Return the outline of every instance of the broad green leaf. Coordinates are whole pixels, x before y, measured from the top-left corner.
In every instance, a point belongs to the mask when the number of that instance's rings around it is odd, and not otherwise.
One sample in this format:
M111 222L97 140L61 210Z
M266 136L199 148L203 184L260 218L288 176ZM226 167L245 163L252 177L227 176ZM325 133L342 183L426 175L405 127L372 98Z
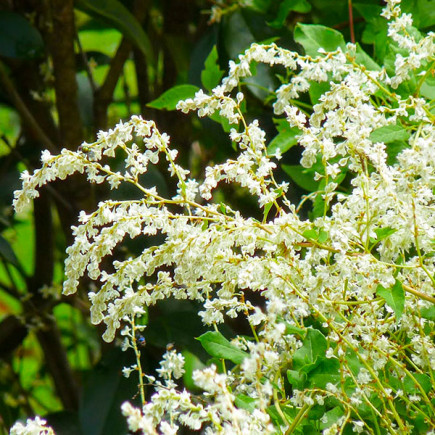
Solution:
M382 12L382 7L375 4L367 3L353 2L353 7L361 14L365 21L369 21L378 20L385 22L385 26L387 26L386 20L380 16Z
M347 48L342 34L335 30L321 25L309 24L304 24L298 23L295 28L294 33L294 37L295 41L302 45L307 55L314 57L319 55L318 49L322 48L327 52L336 51L339 46L343 51Z
M394 312L397 320L398 321L403 313L405 301L405 293L402 284L399 280L397 280L391 289L387 289L380 285L378 285L377 290L377 294L382 297Z
M262 63L256 64L258 65L252 64L251 70L253 70L253 74L250 76L243 79L243 83L247 86L250 92L258 99L263 102L272 96L272 92L275 87L275 80L273 75L269 66Z
M433 387L430 377L426 374L414 373L413 376L423 390L427 394ZM404 389L406 393L411 394L421 394L420 388L408 374L404 380Z
M386 228L381 228L375 229L375 232L377 236L377 238L372 240L373 239L370 239L372 243L374 243L376 244L383 240L387 238L391 235L395 233L397 230L393 228L389 227L384 227Z
M312 210L309 215L309 216L311 220L315 219L324 215L325 209L325 201L321 194L317 194L314 199L313 204Z
M323 243L329 238L329 236L328 232L327 232L322 229L319 230L314 228L315 229L304 230L303 235L306 239L318 241L318 242Z
M190 391L195 391L199 389L194 382L192 376L195 370L203 369L204 365L198 357L191 352L185 349L182 353L185 362L184 365L184 369L185 371L183 375L183 382L186 388Z
M435 98L435 76L434 76L430 74L428 76L423 83L420 89L420 95L430 100L434 100Z
M296 389L302 390L304 386L307 376L305 373L301 373L295 370L287 370L287 378L289 383Z
M245 352L232 345L220 332L212 331L214 332L209 331L197 338L208 354L214 357L226 359L231 361L236 364L242 363L243 359L249 355Z
M421 316L426 319L428 320L435 321L435 305L432 306L428 308L425 308L421 310Z
M252 412L255 410L256 406L255 401L256 403L256 399L255 399L243 394L238 394L240 395L237 395L234 402L236 406L240 409L244 409L249 411Z
M375 32L374 37L374 57L380 64L384 65L384 61L389 51L390 44L389 43L389 39L387 35L387 31L376 33L376 26L373 32ZM362 42L366 43L364 40Z
M414 1L404 2L403 12L412 13L413 21L418 28L428 28L435 25L435 10L433 0L412 0Z
M286 118L273 118L273 121L278 133L281 133L289 130L289 124Z
M120 407L123 402L132 398L137 392L137 378L134 379L135 374L133 374L127 379L121 375L122 368L133 364L132 356L128 353L115 348L110 351L105 353L100 363L93 370L84 373L84 380L82 390L82 394L79 412L79 418L83 435L116 435L127 433L127 428L126 421L121 412Z
M311 11L311 4L306 0L291 0L291 10L300 13L307 13Z
M382 34L384 39L386 38L387 30L387 20L380 16L382 11L382 7L374 4L362 3L353 3L353 7L360 13L366 22L366 25L362 35L362 42L366 44L372 44L376 42L378 35Z
M277 28L277 29L283 27L288 15L293 11L301 13L308 13L311 9L311 5L305 0L285 0L280 3L277 14L274 20L268 23L270 27Z
M357 376L361 368L364 367L360 360L360 356L358 355L363 355L364 353L363 349L360 347L357 352L355 352L351 349L349 347L346 351L346 363L352 371L353 375Z
M319 235L317 240L321 243L327 242L325 241L328 240L329 236L328 232L327 232L322 229L319 231Z
M320 428L321 430L329 428L341 418L343 417L345 413L341 407L338 406L325 413L325 415L326 419L322 419L322 421L320 421Z
M319 331L312 328L308 328L306 336L303 342L303 346L296 350L293 356L293 367L296 371L306 366L310 366L316 363L319 357L324 357L327 349L327 341L323 334Z
M158 98L147 104L147 106L156 109L175 110L177 105L179 101L194 97L196 92L199 91L199 87L192 85L178 85L171 88L158 97Z
M397 156L404 150L408 148L409 148L409 144L407 142L403 141L394 141L392 142L387 144L387 146L386 151L388 156L387 159L387 164L392 165L397 162Z
M204 87L209 91L216 87L220 82L221 79L225 72L219 68L218 59L218 55L216 45L215 45L205 61L205 69L201 73L201 80Z
M313 105L318 103L320 99L320 97L326 93L326 92L330 91L331 87L330 81L324 82L318 82L310 81L309 95L310 97L311 102Z
M356 406L356 410L357 409L359 414L362 418L363 420L368 419L373 416L373 408L378 409L382 409L383 403L383 402L377 393L372 393L374 394L371 394L367 397L370 404L370 406L367 402L363 401Z
M396 141L408 140L410 136L409 132L400 125L388 125L379 128L373 131L370 136L369 139L374 143L378 142L382 142L386 144Z
M119 30L137 46L145 55L150 65L155 65L154 55L154 51L150 40L140 24L131 12L123 5L121 1L115 0L75 0L76 7L92 15L102 18Z
M295 184L304 189L310 192L314 192L318 190L319 186L319 182L314 180L314 174L312 168L307 169L298 165L289 165L283 164L282 168L291 178Z
M318 365L314 369L310 371L309 378L310 385L317 388L325 388L327 383L337 384L341 381L340 370L340 364L338 358L331 358L321 357Z
M292 325L287 322L285 322L286 331L285 329L285 331L287 335L296 335L302 338L306 335L305 334L306 330L303 329Z
M381 70L381 67L364 51L358 43L355 45L357 46L355 59L358 64L364 66L369 70L373 71L377 71Z
M227 19L223 21L222 25L223 43L229 58L235 58L254 42L257 41L251 30L245 18L244 14L239 10L229 15Z
M268 215L273 205L273 202L271 202L264 205L263 218L263 222L266 222L267 220Z
M23 59L32 59L41 57L43 55L44 45L41 35L37 29L26 19L23 16L13 12L1 11L0 14L0 55L12 58Z
M301 132L298 128L294 127L286 131L278 133L274 138L269 144L267 148L267 152L271 155L275 154L278 149L280 150L281 154L283 154L291 148L298 143L297 136L301 134Z
M270 6L272 0L253 0L252 3L252 8L262 13L266 13L268 9Z
M230 124L229 120L226 118L222 116L217 112L214 112L209 118L215 122L221 125L221 126L224 131L224 132L229 133L231 129L232 128L236 126L238 124ZM232 147L236 150L238 149L237 144L233 143L236 144Z
M317 240L318 236L318 233L316 229L308 229L310 230L305 230L302 235L307 239L312 240Z

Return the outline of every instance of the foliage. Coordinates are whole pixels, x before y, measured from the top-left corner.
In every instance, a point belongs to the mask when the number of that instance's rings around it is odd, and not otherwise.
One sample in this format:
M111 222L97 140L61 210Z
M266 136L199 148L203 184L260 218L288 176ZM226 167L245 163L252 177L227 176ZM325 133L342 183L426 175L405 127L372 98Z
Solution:
M170 71L156 58L148 36L158 24L144 33L142 25L130 25L135 18L120 2L78 1L77 7L103 18L125 33L135 46L148 78L147 98L137 98L145 115L155 114L159 125L171 130L172 110L197 111L200 118L210 118L214 124L191 117L174 133L180 142L198 140L210 154L205 158L197 148L176 150L156 123L135 115L107 131L110 97L115 90L114 67L130 42L122 41L103 82L96 86L90 63L85 64L93 97L88 127L101 128L96 141L79 145L62 112L62 89L55 85L60 127L68 146L59 153L43 130L36 130L36 139L50 150L42 151L42 169L22 172L23 189L15 193L14 207L21 213L34 202L37 247L51 239L40 229L54 202L69 245L66 251L65 279L54 273L52 258L42 277L41 249L35 253L35 270L32 279L6 237L0 239L0 247L9 283L1 287L20 303L26 327L13 314L4 319L1 329L19 331L22 341L29 328L39 341L32 352L42 349L63 407L73 412L44 415L57 432L90 430L94 433L120 433L128 429L145 433L174 433L185 429L210 433L434 433L434 238L433 82L434 48L433 34L422 31L434 23L414 4L414 20L405 12L411 3L390 0L383 11L354 4L365 25L356 27L350 14L349 35L327 26L352 11L352 3L340 2L335 17L328 15L329 2L215 2L210 20L222 29L222 41L211 39L191 84L177 84L161 93L161 81ZM101 335L106 342L122 342L123 355L89 339L91 325L74 332L66 318L83 323L89 298L92 324L105 324ZM65 346L86 363L76 363L75 370L85 370L79 413L69 364L54 369ZM81 208L78 224L65 214L59 195L76 191L79 185L86 197L74 197L74 207ZM14 426L11 433L52 433L40 417ZM30 379L16 383L25 393L30 416L37 395ZM22 359L28 368L14 370L12 358L8 373L42 373L32 357ZM306 13L324 24L296 24L292 19ZM13 101L14 87L3 67L2 78ZM170 342L159 363L153 359L154 351ZM67 340L52 345L58 325ZM222 44L228 57L238 57L225 71ZM20 409L9 401L1 404L8 412ZM128 86L120 90L131 110ZM345 42L350 36L374 47ZM104 356L96 368L91 351ZM290 50L273 43L278 34ZM186 62L172 50L174 65ZM21 117L33 125L17 99ZM112 417L120 407L126 420ZM55 285L62 281L64 300ZM36 48L18 56L35 56ZM91 411L103 403L104 413ZM216 132L218 124L230 139ZM119 378L120 367L130 383ZM88 189L83 177L98 188ZM59 386L58 372L67 378ZM301 165L295 162L301 149Z

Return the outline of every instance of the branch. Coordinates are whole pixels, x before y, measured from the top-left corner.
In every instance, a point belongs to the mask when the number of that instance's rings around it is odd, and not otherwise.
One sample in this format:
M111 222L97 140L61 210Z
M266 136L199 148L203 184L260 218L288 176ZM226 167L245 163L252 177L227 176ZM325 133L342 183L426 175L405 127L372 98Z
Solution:
M110 64L109 70L102 85L94 94L94 122L96 130L107 130L107 114L108 108L113 100L113 94L120 76L123 71L124 65L128 58L133 47L131 42L124 37L123 38ZM133 12L139 23L142 23L149 7L149 0L135 0L133 8Z
M44 320L44 326L36 332L38 340L43 350L49 371L53 378L57 392L65 408L71 410L77 410L78 406L78 389L70 366L67 357L66 352L61 342L60 335L57 325L54 320L48 318Z
M94 122L96 130L103 130L107 129L107 114L108 108L113 99L113 94L119 78L123 71L124 65L130 54L133 45L125 38L123 38L114 56L111 61L109 69L102 85L96 92L94 96Z
M59 151L50 139L41 128L29 110L17 91L12 81L7 74L4 64L0 60L0 79L14 106L20 115L25 125L27 125L31 132L44 146L46 148L52 152L57 154Z
M83 139L83 127L78 105L78 88L76 80L76 70L74 46L75 34L74 11L74 4L73 0L51 0L45 11L46 18L51 19L45 30L45 34L46 40L53 63L54 75L55 80L54 85L56 97L56 105L59 118L59 127L62 146L72 149L76 149Z

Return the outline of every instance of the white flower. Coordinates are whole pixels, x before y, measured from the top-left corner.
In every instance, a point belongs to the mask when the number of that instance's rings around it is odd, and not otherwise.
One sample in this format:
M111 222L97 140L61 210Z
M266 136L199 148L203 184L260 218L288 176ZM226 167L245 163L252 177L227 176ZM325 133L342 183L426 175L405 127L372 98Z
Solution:
M54 431L49 427L46 426L46 420L45 420L37 416L33 419L27 419L25 424L18 422L13 425L10 431L10 435L54 435Z

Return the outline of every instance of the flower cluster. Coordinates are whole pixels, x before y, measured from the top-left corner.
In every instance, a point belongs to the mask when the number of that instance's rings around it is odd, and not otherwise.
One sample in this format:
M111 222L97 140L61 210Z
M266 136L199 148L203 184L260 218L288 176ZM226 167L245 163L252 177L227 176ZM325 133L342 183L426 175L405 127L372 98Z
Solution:
M232 345L245 357L231 370L220 373L214 365L193 373L194 381L203 392L200 400L176 385L183 372L183 357L169 350L158 371L162 380L144 376L156 391L140 410L127 403L122 408L131 430L146 433L176 434L179 424L208 433L275 433L277 429L289 433L315 410L318 431L340 433L348 423L356 433L409 433L417 419L434 432L434 394L435 346L433 340L435 289L435 155L433 151L435 136L433 108L419 95L402 96L391 91L412 74L424 77L426 66L435 60L433 34L418 39L407 32L413 21L401 13L396 0L390 0L383 15L391 19L389 34L402 51L396 56L395 75L390 77L384 68L372 71L355 61L356 46L311 58L272 45L253 45L229 69L229 74L209 96L202 91L177 106L183 111L197 110L200 116L210 116L215 112L237 126L229 134L240 150L238 158L206 169L203 181L188 179L188 171L175 163L176 153L169 145L169 138L158 131L155 124L136 116L74 152L65 150L58 157L43 153L43 166L32 175L23 174L23 189L16 193L15 206L18 210L39 194L36 189L49 181L85 171L91 183L108 182L113 189L123 182L135 185L144 196L140 201L102 201L94 213L80 215L80 224L73 229L75 241L67 250L65 294L75 293L84 274L99 283L98 290L90 293L92 323L106 323L105 340L112 341L123 320L141 314L141 308L169 298L197 300L203 307L199 314L205 324L217 327L226 317L246 316L254 334L252 340L240 336ZM275 156L268 153L265 134L258 121L246 122L241 106L244 94L232 92L251 71L251 62L280 65L293 72L289 81L276 90L275 115L284 115L290 126L300 129L299 143L304 149L301 163L305 168L317 167L315 176L321 188L311 196L322 208L312 221L300 218L297 207L285 197L289 184L274 181ZM265 211L262 222L223 205L212 203L213 191L222 181L245 187ZM178 181L177 195L164 199L155 188L141 187L138 177L163 156L168 162L169 174ZM163 241L143 250L139 256L113 262L113 270L103 270L102 261L127 237L161 234ZM293 103L313 82L329 82L330 88L308 114ZM398 128L406 138L401 149L392 156L381 132ZM115 172L100 159L114 156L117 150L125 153L125 171ZM256 307L244 296L249 291L260 293L265 303ZM340 179L348 178L349 190L340 189ZM271 207L275 217L267 219Z
M13 427L11 428L10 435L54 435L53 430L49 427L46 426L46 420L42 419L38 416L33 419L27 419L25 424L19 422L15 423Z

